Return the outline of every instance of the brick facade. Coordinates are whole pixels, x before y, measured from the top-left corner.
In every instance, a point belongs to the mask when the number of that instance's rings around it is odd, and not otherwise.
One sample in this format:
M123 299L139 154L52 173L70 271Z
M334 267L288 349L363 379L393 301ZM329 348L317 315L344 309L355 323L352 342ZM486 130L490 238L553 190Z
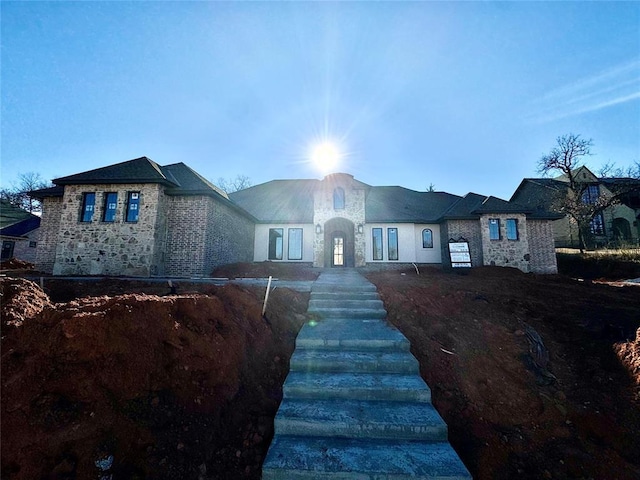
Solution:
M482 235L478 220L447 220L441 229L442 262L444 266L451 267L448 246L449 240L456 240L463 238L469 242L470 255L472 266L478 266L483 265L483 258Z
M63 201L63 197L46 197L42 203L42 212L41 223L38 234L38 242L36 250L36 258L35 263L38 270L48 274L53 273L56 256L56 252L58 241L58 234L60 227Z
M541 220L527 219L527 233L530 255L530 271L534 273L551 274L557 273L557 263L553 237L553 222L549 220Z

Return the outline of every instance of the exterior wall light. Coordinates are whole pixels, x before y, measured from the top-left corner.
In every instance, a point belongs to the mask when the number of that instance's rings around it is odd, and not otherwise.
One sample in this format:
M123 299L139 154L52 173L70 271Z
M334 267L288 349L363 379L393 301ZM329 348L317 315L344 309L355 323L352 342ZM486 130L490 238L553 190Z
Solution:
M357 230L359 234L362 234L364 230L364 228L362 224L358 224Z
M318 223L315 227L315 231L317 235L318 234L322 233L322 226L319 224Z

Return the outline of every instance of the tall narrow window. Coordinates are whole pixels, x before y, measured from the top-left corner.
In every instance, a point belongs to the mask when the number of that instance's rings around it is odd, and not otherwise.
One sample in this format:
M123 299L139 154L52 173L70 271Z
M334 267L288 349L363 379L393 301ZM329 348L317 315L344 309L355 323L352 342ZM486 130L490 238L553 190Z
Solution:
M500 220L495 218L490 218L489 221L489 236L490 240L500 240Z
M372 231L373 258L373 260L383 260L383 245L382 232L382 228L373 228Z
M603 215L600 211L600 213L596 214L590 222L590 229L592 234L601 236L605 234L604 221Z
M599 196L599 187L596 183L596 185L588 185L584 190L582 195L582 199L583 203L588 204L595 204Z
M282 260L283 256L283 228L270 228L269 231L269 247L268 256L269 260Z
M288 231L288 260L302 260L303 234L303 228L290 228Z
M105 200L103 212L103 222L115 222L117 203L117 192L109 192L105 194Z
M127 222L137 222L139 217L139 210L140 192L128 192L127 204L126 219Z
M91 192L83 193L83 201L81 215L81 222L91 222L93 215L95 207L95 193Z
M340 188L342 187L338 187L334 189L333 197L334 209L336 210L345 208L345 194L344 189Z
M388 254L389 260L398 260L398 228L388 228Z
M518 220L516 219L507 219L506 222L506 236L508 240L517 240L519 239L518 228Z
M433 248L433 237L432 230L430 229L424 229L422 232L422 236L423 248Z

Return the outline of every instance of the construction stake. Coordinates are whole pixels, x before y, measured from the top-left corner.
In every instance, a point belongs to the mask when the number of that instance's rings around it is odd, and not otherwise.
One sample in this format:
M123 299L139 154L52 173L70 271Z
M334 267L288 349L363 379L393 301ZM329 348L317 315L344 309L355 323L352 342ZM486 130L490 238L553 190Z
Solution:
M262 312L262 316L264 317L266 310L269 294L272 278L272 276L269 276L265 296Z

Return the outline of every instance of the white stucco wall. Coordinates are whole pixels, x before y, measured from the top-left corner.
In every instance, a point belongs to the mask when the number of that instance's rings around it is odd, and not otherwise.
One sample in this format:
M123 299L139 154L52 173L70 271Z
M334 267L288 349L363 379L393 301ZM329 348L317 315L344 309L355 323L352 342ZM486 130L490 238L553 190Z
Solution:
M269 260L268 256L269 252L269 229L274 228L283 228L283 260L271 260L279 262L313 262L315 232L313 224L256 224L255 229L254 252L254 261L260 262ZM303 254L301 260L288 260L288 228L303 228Z
M440 233L440 229L439 225L425 224L401 223L396 224L392 223L370 223L365 225L366 247L366 261L373 263L441 263ZM374 228L383 228L383 260L373 260L373 245L372 232ZM398 260L389 260L388 255L388 228L398 228ZM433 248L426 249L422 248L422 231L426 228L432 229L433 235Z

